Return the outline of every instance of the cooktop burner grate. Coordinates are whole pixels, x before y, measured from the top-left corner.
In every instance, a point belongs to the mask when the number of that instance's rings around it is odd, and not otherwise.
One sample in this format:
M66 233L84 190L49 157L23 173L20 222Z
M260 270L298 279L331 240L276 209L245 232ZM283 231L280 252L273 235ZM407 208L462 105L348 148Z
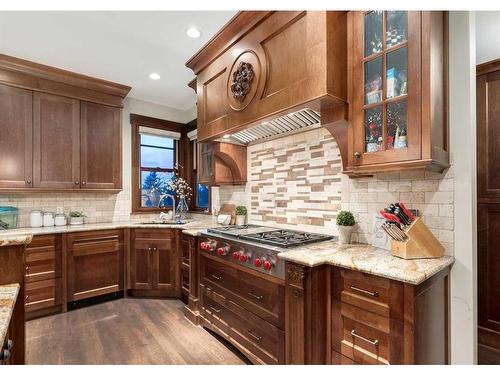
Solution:
M332 236L310 233L288 230L274 230L276 231L271 231L242 235L238 237L244 240L257 242L270 245L287 248L290 247L307 244L320 241L328 240L333 238Z

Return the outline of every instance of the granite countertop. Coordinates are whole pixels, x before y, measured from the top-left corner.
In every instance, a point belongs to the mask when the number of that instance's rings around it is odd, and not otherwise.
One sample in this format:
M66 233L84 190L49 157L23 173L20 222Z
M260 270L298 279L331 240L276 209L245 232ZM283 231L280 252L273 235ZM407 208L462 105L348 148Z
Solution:
M318 266L324 264L328 264L367 273L415 285L418 285L443 269L454 263L454 258L449 256L445 256L441 258L407 260L392 256L389 250L374 247L370 245L362 244L358 244L342 245L333 240L316 243L282 252L277 256L282 259L307 266Z
M0 346L4 342L11 319L14 308L19 292L20 288L20 284L9 284L7 285L0 286Z
M129 228L167 228L182 229L184 233L191 235L196 236L201 229L211 228L219 225L213 221L211 217L208 220L193 220L183 224L173 224L150 223L146 224L132 221L100 223L77 225L56 226L35 228L26 227L8 230L0 231L0 246L5 246L23 244L29 244L34 235L53 234L99 230Z
M390 251L363 244L340 245L336 240L330 240L303 246L280 252L277 256L285 260L312 267L324 264L329 264L396 280L416 285L424 281L441 270L454 263L454 257L446 256L442 258L407 260L392 256ZM159 224L155 223L145 224L131 221L62 226L58 227L26 228L13 229L0 232L0 246L26 243L30 243L33 235L50 234L125 228L171 228L182 229L183 233L194 236L198 235L202 230L219 226L211 219L195 219L185 224Z

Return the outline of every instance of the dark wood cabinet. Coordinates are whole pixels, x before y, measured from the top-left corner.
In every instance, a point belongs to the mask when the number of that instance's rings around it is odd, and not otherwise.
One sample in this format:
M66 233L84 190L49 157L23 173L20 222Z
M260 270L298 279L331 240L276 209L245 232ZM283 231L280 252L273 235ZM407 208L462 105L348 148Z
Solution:
M124 289L123 244L123 230L104 230L102 231L76 232L67 235L67 298L68 302L77 301L83 299L120 291Z
M20 288L18 296L12 314L7 334L7 338L11 339L14 345L11 351L11 355L8 364L21 365L25 364L25 320L24 297L25 293L24 282L25 263L24 258L25 245L0 246L0 285L13 284L19 284ZM0 348L2 348L4 343L0 342Z
M188 284L187 286L183 280L183 289L188 286L187 303L185 307L185 316L195 324L199 324L199 307L200 295L199 286L200 264L200 255L198 249L198 236L193 236L186 234L182 234L182 261L184 270L183 271L183 278ZM185 274L187 269L188 274L186 278Z
M80 189L80 109L78 100L56 95L35 92L33 103L34 128L33 135L33 187L38 188Z
M41 316L57 312L63 311L62 280L62 239L61 235L43 235L41 236L35 236L30 244L26 247L25 256L26 263L24 281L25 279L25 299L26 319L30 319Z
M207 185L236 185L246 183L247 179L247 149L245 146L221 142L216 142L212 143L198 143L198 182Z
M81 143L81 188L85 189L121 189L122 185L121 170L122 159L121 146L122 141L121 132L121 111L119 108L93 103L81 101L81 121L80 125Z
M343 169L349 173L372 173L409 168L425 168L440 172L449 167L446 99L447 91L447 17L446 12L371 11L367 12L356 11L348 13L348 53L350 112L351 131L347 165Z
M331 266L308 267L288 262L286 268L285 316L286 326L286 364L445 364L449 363L448 342L448 305L449 269L442 270L419 285L413 285L364 273Z
M198 320L204 326L221 335L240 349L243 354L252 362L258 364L285 364L284 327L285 321L284 286L283 280L222 260L214 256L204 253L199 256L200 265L199 282L200 305L199 309L200 315Z
M213 144L209 143L198 143L198 153L199 157L198 162L198 183L207 184L212 184L215 180L214 171L214 167L215 161Z
M500 161L499 157L500 135L500 62L496 60L477 66L476 94L477 128L477 203L478 275L478 341L479 345L478 358L479 364L489 364L498 363L500 359L500 306L500 295L498 287L500 280L500 255L498 248L500 229Z
M287 364L330 364L331 351L326 343L330 343L330 326L331 322L330 313L330 266L324 266L311 268L287 262L286 267L285 310L285 352Z
M498 250L498 244L500 240L500 203L484 203L478 205L478 310L479 314L478 325L479 332L478 337L479 344L497 350L500 348L500 293L498 287L500 280L500 254Z
M0 188L8 187L19 188L28 188L32 186L32 138L33 134L32 103L32 91L0 84L0 159L2 162L2 168L0 168Z
M130 256L130 267L129 265L132 294L137 295L143 295L156 296L179 297L181 293L180 266L179 243L179 235L178 231L171 229L133 229L131 233Z
M0 87L0 159L2 163L0 174L0 191L9 192L57 191L62 190L73 191L78 189L116 191L122 189L121 114L122 100L131 88L7 56L0 54L0 73L2 80Z

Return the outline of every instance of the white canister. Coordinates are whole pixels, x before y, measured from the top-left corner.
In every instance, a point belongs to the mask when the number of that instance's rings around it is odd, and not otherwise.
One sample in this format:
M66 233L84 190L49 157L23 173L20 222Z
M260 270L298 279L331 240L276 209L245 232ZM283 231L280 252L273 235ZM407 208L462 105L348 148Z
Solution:
M30 212L30 227L34 227L34 228L38 227L42 227L43 223L43 216L42 211L36 210Z
M46 227L54 226L54 213L50 212L44 212L43 217L43 226Z
M60 213L61 214L56 214L55 216L54 223L55 221L55 226L65 226L67 223L66 217L65 215Z

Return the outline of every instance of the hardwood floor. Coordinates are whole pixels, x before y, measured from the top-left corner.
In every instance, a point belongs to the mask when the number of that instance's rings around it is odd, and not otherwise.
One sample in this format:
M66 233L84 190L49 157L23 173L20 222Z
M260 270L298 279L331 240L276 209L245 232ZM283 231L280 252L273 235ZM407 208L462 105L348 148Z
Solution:
M177 300L127 299L117 300L27 322L26 327L27 355L26 364L203 364L245 364L249 362L235 350L207 331L190 323L183 315L183 303Z

